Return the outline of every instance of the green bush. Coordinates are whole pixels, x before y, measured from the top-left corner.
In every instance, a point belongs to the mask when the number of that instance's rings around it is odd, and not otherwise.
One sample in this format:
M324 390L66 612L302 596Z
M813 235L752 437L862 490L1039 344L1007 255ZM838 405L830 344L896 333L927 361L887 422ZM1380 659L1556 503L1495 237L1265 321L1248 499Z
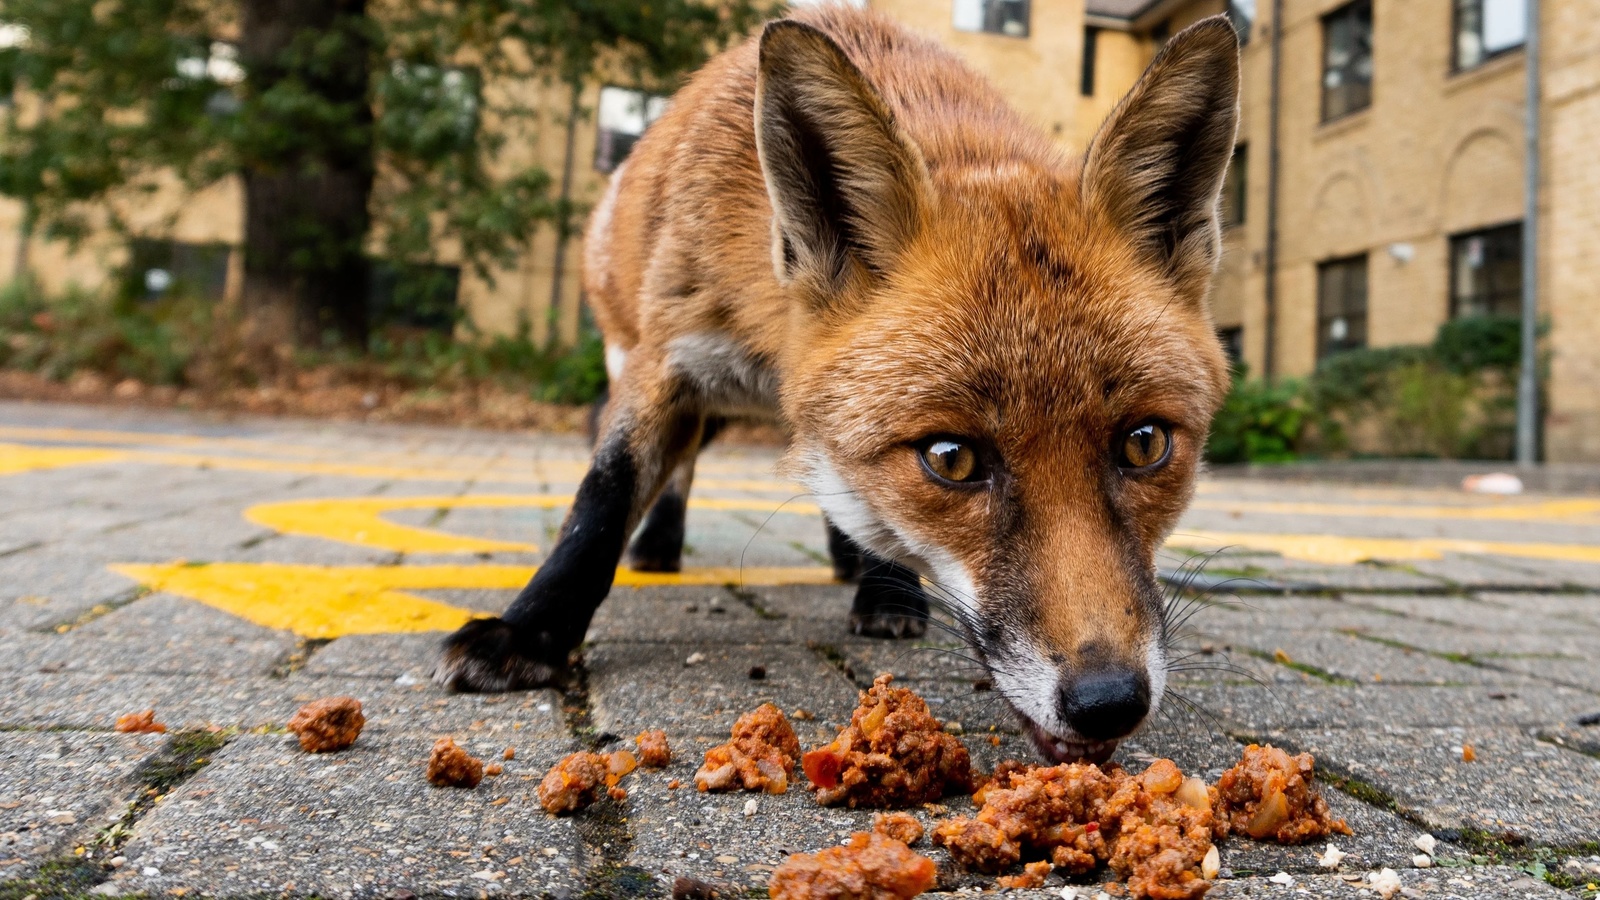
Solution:
M1242 366L1236 373L1229 393L1213 421L1206 451L1207 460L1217 464L1248 462L1281 462L1297 458L1308 421L1303 385L1295 381L1284 381L1273 384L1248 378Z
M0 289L0 366L34 371L60 381L79 371L94 371L111 378L135 378L150 384L181 384L186 363L204 342L204 327L192 303L177 299L145 307L122 303L73 287L57 297L47 297L31 283L15 282Z
M1514 316L1476 316L1454 319L1441 326L1432 345L1433 352L1440 363L1452 372L1464 374L1486 369L1499 369L1509 372L1515 371L1521 363L1521 318Z

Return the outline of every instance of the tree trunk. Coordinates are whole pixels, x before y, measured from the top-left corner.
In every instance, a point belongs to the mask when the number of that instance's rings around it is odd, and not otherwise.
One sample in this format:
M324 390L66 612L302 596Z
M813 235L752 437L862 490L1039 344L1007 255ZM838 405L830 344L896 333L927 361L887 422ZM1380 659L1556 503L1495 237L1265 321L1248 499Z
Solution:
M368 203L374 180L374 141L369 79L372 46L366 28L366 0L242 0L240 54L248 73L245 115L256 117L247 127L263 138L251 141L243 166L245 202L243 308L253 341L266 346L318 347L333 342L362 347L367 337L368 265L363 251L370 223ZM302 85L336 115L337 127L302 120L296 104L259 102L264 95L292 90Z

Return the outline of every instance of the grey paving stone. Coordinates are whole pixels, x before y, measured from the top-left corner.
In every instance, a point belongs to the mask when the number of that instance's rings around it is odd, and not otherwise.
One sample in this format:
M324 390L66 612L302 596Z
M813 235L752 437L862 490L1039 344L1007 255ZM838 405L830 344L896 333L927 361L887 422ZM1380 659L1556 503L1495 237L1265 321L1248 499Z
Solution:
M939 629L932 628L922 638L895 640L848 638L834 644L850 666L858 682L869 683L877 673L888 672L900 679L933 680L957 680L969 683L987 678L987 672L964 642Z
M208 765L141 820L123 852L129 861L110 882L118 892L160 895L177 888L212 896L263 894L378 897L403 889L435 896L474 897L489 895L538 896L577 888L595 859L584 845L577 820L550 816L540 810L535 789L546 768L572 748L561 739L522 747L500 776L487 778L474 790L432 787L423 775L431 738L399 734L382 740L364 740L348 751L324 755L304 754L280 738L248 736L235 737ZM499 741L471 738L458 742L475 756L499 760Z
M43 546L0 558L0 623L15 629L48 628L73 621L98 605L132 597L139 589L134 582L107 569L105 559L89 547Z
M102 730L111 728L120 715L154 707L157 720L174 730L213 726L244 729L281 728L301 705L323 697L349 695L362 700L371 731L423 730L438 734L461 733L553 735L565 733L559 696L551 690L489 695L449 695L426 683L403 685L356 678L163 676L69 672L20 675L11 681L12 690L0 695L0 727L40 727Z
M1587 690L1600 695L1600 668L1593 658L1581 658L1534 656L1481 656L1477 659L1487 667L1521 673L1541 679ZM1596 708L1600 710L1600 697L1596 697Z
M1236 661L1241 647L1276 660L1280 650L1287 658L1286 667L1291 664L1311 666L1328 676L1359 682L1379 682L1391 684L1449 684L1505 682L1506 674L1463 663L1455 662L1422 651L1399 648L1340 632L1321 630L1293 630L1264 628L1240 630L1229 637Z
M1540 729L1538 733L1540 738L1560 746L1600 758L1600 722L1585 718L1586 725L1576 721ZM1599 709L1595 715L1600 715Z
M310 677L406 678L419 683L429 679L437 661L442 640L447 636L447 632L418 632L398 634L363 634L340 637L316 650L305 662L299 674Z
M1506 557L1445 553L1443 559L1407 561L1406 566L1416 572L1463 588L1474 589L1558 589L1564 585L1563 579L1543 571L1531 560L1518 561Z
M586 638L590 643L623 642L712 641L746 644L783 643L803 643L809 640L837 641L846 638L842 622L836 630L815 619L764 617L721 585L688 587L614 588L598 610Z
M136 789L132 777L139 764L159 750L166 739L159 735L129 735L18 731L0 733L0 881L20 876L47 859L71 851L73 843L81 843L108 824L108 816L120 817Z
M1522 681L1503 686L1479 685L1448 687L1369 684L1351 687L1310 683L1261 686L1201 685L1184 689L1189 700L1231 728L1255 734L1286 727L1345 728L1422 727L1465 725L1532 727L1553 725L1594 710L1594 694L1565 687Z
M586 650L589 695L595 729L629 737L646 728L664 728L670 736L706 736L725 741L736 717L770 701L791 716L798 709L808 710L815 718L800 728L839 729L857 704L858 689L812 651L795 645L727 645L714 642L679 642L664 644L598 644ZM747 677L751 667L763 665L766 677L757 681ZM694 654L703 654L703 660L691 667L684 662Z
M1494 601L1483 595L1474 598L1454 597L1421 597L1398 595L1362 595L1346 594L1344 600L1362 606L1383 609L1400 614L1414 622L1422 620L1454 626L1501 632L1530 632L1587 635L1600 642L1600 625L1573 618L1559 617L1527 604L1510 604Z
M1439 830L1473 828L1498 836L1509 833L1539 845L1569 846L1591 841L1600 833L1600 760L1542 742L1517 729L1472 726L1459 728L1288 730L1273 736L1288 746L1313 753L1324 767L1367 783L1394 798L1401 811ZM1471 763L1462 762L1462 746L1472 745L1477 758Z
M266 675L297 647L298 640L290 633L259 627L189 599L154 593L62 634L39 635L28 657L28 667L47 672L122 672L148 675L193 674Z
M1600 594L1587 593L1578 594L1525 592L1511 593L1486 592L1475 595L1485 602L1498 604L1514 610L1530 610L1543 615L1579 622L1593 628L1600 628Z

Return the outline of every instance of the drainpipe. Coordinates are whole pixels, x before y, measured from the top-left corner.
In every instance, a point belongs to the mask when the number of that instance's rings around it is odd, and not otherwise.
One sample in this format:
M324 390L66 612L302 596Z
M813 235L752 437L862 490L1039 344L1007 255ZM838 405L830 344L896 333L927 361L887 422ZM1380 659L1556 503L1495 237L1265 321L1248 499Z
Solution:
M1527 0L1526 12L1527 18L1525 45L1526 108L1525 117L1525 207L1522 231L1522 292L1521 361L1517 392L1516 438L1516 462L1523 467L1533 467L1538 461L1539 401L1537 339L1537 318L1539 199L1541 165L1540 156L1540 20L1538 0Z
M1284 0L1274 0L1272 20L1268 158L1267 232L1265 254L1264 345L1263 377L1270 383L1276 376L1278 246L1279 237L1280 126Z
M558 320L561 307L566 250L569 237L570 202L574 163L576 128L580 107L581 83L575 80L572 84L566 135L562 177L557 207L560 217L557 227L549 311L552 328L546 340L547 346L558 340L555 326Z

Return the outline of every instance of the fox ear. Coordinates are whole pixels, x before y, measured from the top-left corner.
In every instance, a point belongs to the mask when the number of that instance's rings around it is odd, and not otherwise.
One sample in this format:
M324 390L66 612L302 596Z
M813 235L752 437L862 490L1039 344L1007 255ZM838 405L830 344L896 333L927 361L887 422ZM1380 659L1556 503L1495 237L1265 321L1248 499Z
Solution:
M1142 255L1162 268L1179 286L1201 296L1220 259L1219 201L1223 178L1233 150L1238 118L1239 70L1238 42L1231 24L1221 15L1202 20L1173 37L1102 125L1086 152L1081 187L1086 205L1130 235Z
M862 272L869 275L885 271L916 231L919 208L927 192L927 175L920 152L899 132L888 106L833 40L813 27L791 20L770 23L761 37L755 107L755 132L760 161L773 211L773 259L779 280L786 283L803 273L835 288Z

